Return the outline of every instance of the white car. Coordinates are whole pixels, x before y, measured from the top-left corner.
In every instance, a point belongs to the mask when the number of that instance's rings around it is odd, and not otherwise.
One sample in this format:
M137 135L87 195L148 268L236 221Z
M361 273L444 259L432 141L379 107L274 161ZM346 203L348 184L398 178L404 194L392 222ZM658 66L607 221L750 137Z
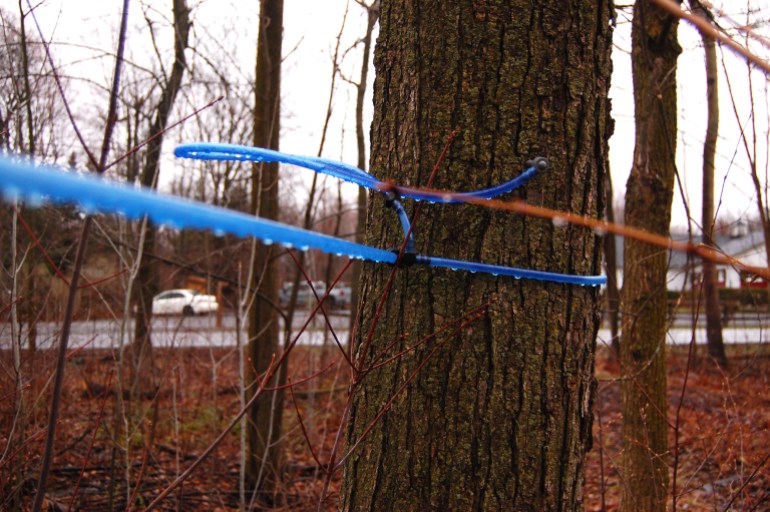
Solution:
M217 312L219 305L215 296L201 293L195 290L185 289L175 289L162 292L153 298L152 307L152 313L155 315L183 315L187 316Z

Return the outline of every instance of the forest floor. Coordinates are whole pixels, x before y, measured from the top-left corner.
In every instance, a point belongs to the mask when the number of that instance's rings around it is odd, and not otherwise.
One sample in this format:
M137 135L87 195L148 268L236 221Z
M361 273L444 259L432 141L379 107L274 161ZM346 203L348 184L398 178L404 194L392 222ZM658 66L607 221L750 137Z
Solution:
M156 349L158 390L136 390L139 397L129 400L129 390L117 397L117 372L111 351L86 349L70 357L64 390L64 403L57 432L56 451L48 492L51 503L67 510L123 510L129 501L140 511L196 460L239 411L237 352L228 348ZM729 346L730 368L723 373L708 363L688 364L687 347L676 347L668 354L668 386L671 453L666 457L671 474L670 496L676 495L675 510L770 510L770 349L767 345ZM323 510L336 510L341 474L338 470L328 479L312 453L326 463L333 447L347 395L347 370L338 363L315 379L296 385L286 402L283 481L276 487L272 510L316 510L321 495L327 496ZM32 499L43 446L54 354L44 350L27 359L26 373L34 376L25 390L27 416L19 421L9 379L10 354L0 353L0 363L5 369L0 378L0 473L0 510L27 509ZM588 511L616 510L624 481L620 475L620 385L617 366L602 347L597 354L598 391L595 406L593 446L587 458L584 504ZM171 492L159 508L165 510L237 510L239 501L239 463L240 429L237 425L183 484ZM289 372L295 381L331 364L333 357L317 348L297 347ZM23 442L16 434L26 425ZM8 435L14 431L13 444L8 447Z

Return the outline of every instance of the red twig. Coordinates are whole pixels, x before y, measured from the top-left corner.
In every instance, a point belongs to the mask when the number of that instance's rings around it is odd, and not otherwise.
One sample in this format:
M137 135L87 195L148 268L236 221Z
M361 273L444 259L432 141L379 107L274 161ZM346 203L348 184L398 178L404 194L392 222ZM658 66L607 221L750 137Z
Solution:
M289 250L288 253L296 265L298 269L302 274L306 282L310 288L319 306L325 301L344 273L352 263L350 259L327 289L322 297L319 296L313 285L311 280L294 252ZM349 366L352 368L355 366L339 340L337 335L329 319L325 309L321 308L322 315L326 324L329 329L336 344Z
M415 207L415 212L411 221L409 230L405 235L398 254L397 263L390 271L386 284L382 293L374 316L361 351L361 359L358 366L358 373L364 368L367 355L372 342L373 342L374 334L383 310L385 302L390 293L398 266L398 262L403 256L410 236L418 220L421 209L421 205L419 202ZM431 172L431 174L428 180L427 187L431 187L437 173L446 155L451 144L459 132L453 131L449 136L445 145ZM395 190L400 190L397 186Z
M140 468L139 474L137 476L133 491L126 505L126 512L130 511L135 500L143 479L147 464L148 457L149 451L145 445L143 448L143 455L142 464Z
M75 356L78 353L83 349L90 345L96 339L97 335L94 335L87 341L80 346L72 350L67 353L66 358L68 360Z
M12 396L14 396L27 389L31 387L31 383L26 383L28 384L25 384L19 388L17 388L10 392L0 397L0 403L5 403L9 400L10 400Z
M94 168L99 168L99 162L86 143L84 138L77 125L75 118L65 94L61 79L59 75L57 67L54 62L49 45L44 36L35 14L30 2L27 0L27 4L30 9L30 13L35 24L48 61L51 68L53 77L58 90L60 98L64 106L71 125L83 149ZM38 504L35 508L39 508Z
M672 510L675 512L678 499L677 490L679 466L681 413L684 402L694 355L696 342L695 329L697 321L697 315L693 320L692 331L692 337L688 349L688 353L686 367L680 395L676 410L673 428L674 436L674 443L673 452L674 458L672 472ZM702 288L698 296L698 302L696 312L700 313L700 298L703 294ZM701 288L703 287L705 279L701 281ZM666 417L665 412L661 416Z
M368 353L370 347L386 301L392 288L398 263L389 272L388 278L380 298L360 353L361 357L358 366L353 368L353 381L351 385L355 386L361 379L361 373L365 366ZM343 421L340 426L330 456L329 468L333 468L327 474L318 506L319 511L327 493L331 482L332 475L348 456L344 455L339 464L335 464L337 452L345 419L350 411L354 394L351 391L343 413ZM450 135L438 159L433 168L427 186L431 186L451 144L458 132L454 130ZM421 205L417 204L413 218L410 224L409 232L405 234L397 258L397 262L403 257L409 238L418 219ZM352 342L351 340L351 354L352 354Z
M736 492L732 494L730 501L726 504L723 510L726 512L730 510L733 503L737 498L743 491L749 483L753 481L760 469L767 463L770 458L770 452L765 454L765 455L746 480L744 480L740 488Z
M219 446L229 433L238 423L254 403L265 392L264 383L269 382L286 359L296 344L302 332L306 329L313 317L321 307L321 303L318 303L313 310L298 334L280 354L277 358L275 356L266 370L262 379L257 378L257 388L252 396L230 422L192 464L159 494L148 506L146 510L150 510L159 505L161 501L186 480L198 466L209 457L214 450Z
M14 300L4 305L2 309L0 309L0 314L4 314L14 306L12 305L19 303L24 300L24 296L17 296Z
M15 205L11 205L12 210L15 212L20 223L34 244L40 251L46 261L53 270L55 275L61 279L65 284L69 286L70 282L51 258L47 251L42 244L30 226L29 226L21 212L17 209ZM93 282L88 282L78 285L78 289L82 289L92 287L114 279L125 273L128 269L125 268L112 275Z
M7 456L5 460L0 461L0 469L6 465L11 461L13 461L17 454L34 442L47 433L47 429L43 428L31 436L19 447L9 455Z
M128 270L128 268L124 268L117 272L116 272L109 276L103 278L96 281L92 281L84 283L78 286L78 289L83 289L93 287L115 279L126 273Z
M53 261L46 250L42 245L40 241L15 205L11 205L12 210L15 212L20 223L27 233L34 244L41 252L43 256L55 273L66 285L69 285L69 280L63 274L58 267Z
M306 329L312 319L321 307L321 301L313 309L297 335L281 353L277 358L273 355L273 359L261 378L257 377L257 388L252 396L230 422L192 464L159 494L147 507L148 511L159 505L161 501L186 480L198 466L210 456L242 418L258 398L266 391L264 384L270 381L295 346L301 335ZM345 269L353 262L349 261Z
M291 379L289 379L290 385L287 387L289 388L292 400L302 433L306 441L309 450L318 467L325 472L329 469L323 466L313 448L312 443L307 432L293 389L293 385L291 385Z
M220 97L212 101L200 108L187 115L181 119L162 130L154 134L119 157L105 167L105 171L116 165L126 158L134 153L155 139L163 135L167 132L182 124L203 111L211 107L224 98L222 95Z
M404 355L414 350L420 346L433 339L437 338L445 331L451 328L457 324L463 322L467 323L482 317L492 301L488 301L483 304L474 308L467 312L461 317L446 324L436 331L426 336L414 344L384 360L378 363L373 362L371 366L365 370L365 374L384 366ZM388 352L383 350L383 353Z
M335 365L337 364L337 359L322 369L310 375L296 381L291 383L291 381L287 384L282 385L273 387L263 387L264 391L268 392L272 392L280 390L290 389L297 385L305 383L310 381L318 377L326 372Z
M266 369L266 371L261 380L252 360L250 360L251 367L252 371L255 376L256 382L258 389L264 391L266 390L265 386L272 376ZM268 366L268 370L272 369L275 362L276 354L272 354L271 361Z

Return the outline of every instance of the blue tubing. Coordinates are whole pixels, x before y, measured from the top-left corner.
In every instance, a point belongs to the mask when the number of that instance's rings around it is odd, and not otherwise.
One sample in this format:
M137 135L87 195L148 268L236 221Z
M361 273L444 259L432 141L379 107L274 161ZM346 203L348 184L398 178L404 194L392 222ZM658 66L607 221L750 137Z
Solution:
M176 157L204 160L239 161L268 162L280 162L295 165L328 175L371 189L377 189L381 182L361 169L344 163L317 157L294 155L263 148L229 144L209 143L194 143L177 146L174 151Z
M503 276L553 282L585 286L600 286L606 284L607 280L606 276L582 276L533 270L489 264L444 258L430 257L418 255L415 263L428 266L446 268L453 270L463 270L471 272L478 272L490 274L494 276Z
M140 219L146 215L155 223L179 229L183 228L210 229L219 235L229 233L240 237L253 236L268 244L277 243L302 250L318 249L327 253L344 255L378 262L395 263L397 257L394 253L287 225L199 202L161 194L149 189L111 182L92 174L83 174L64 171L58 168L35 165L26 160L0 157L0 187L5 198L11 200L19 198L36 205L46 200L57 203L74 203L87 212L105 212L118 213L130 219Z
M403 230L406 241L404 248L404 254L415 254L415 243L410 221L407 213L401 202L396 198L388 198L386 203L396 211Z
M46 201L68 204L77 204L86 212L118 213L130 219L139 219L147 216L155 223L174 228L212 229L217 236L227 233L242 237L253 236L267 244L278 243L286 247L302 250L317 249L327 253L385 263L396 264L397 253L352 242L199 202L161 194L153 190L109 181L96 175L65 171L60 168L35 164L23 158L0 156L0 192L6 200L22 199L34 207ZM414 240L410 239L406 249L415 264L499 275L585 286L598 286L606 283L605 276L581 276L548 272L419 255L414 255ZM343 164L328 165L323 163L324 172L339 177L346 175L355 183L364 172ZM409 218L396 197L393 201L405 232L409 232ZM303 159L261 149L259 154L280 155L281 161L300 164L289 159ZM310 158L312 165L319 165L320 159ZM245 160L255 160L250 156Z
M332 176L369 189L380 190L388 186L370 174L356 167L343 163L318 157L294 155L264 148L218 143L192 143L176 146L174 153L177 157L205 160L270 162L280 162L299 166ZM423 194L415 192L404 193L402 197L407 197L417 200L439 203L460 203L464 201L463 196L479 199L490 199L515 189L522 185L549 166L545 158L540 157L528 163L529 167L518 177L498 185L484 189L442 197L435 194Z

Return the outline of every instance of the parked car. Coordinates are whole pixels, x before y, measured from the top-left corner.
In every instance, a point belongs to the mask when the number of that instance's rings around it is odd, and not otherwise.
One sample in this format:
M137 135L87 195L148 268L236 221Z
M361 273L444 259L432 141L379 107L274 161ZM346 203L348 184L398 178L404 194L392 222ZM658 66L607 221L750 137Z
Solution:
M305 307L315 303L315 296L313 289L320 299L326 292L326 286L324 282L320 281L312 281L313 290L307 282L301 281L298 288L296 305L299 307ZM350 306L352 290L349 286L338 283L331 291L325 302L330 308L344 308ZM285 306L289 304L291 298L292 286L292 282L285 282L280 291L279 296L280 303Z
M204 294L195 290L185 289L175 289L162 292L153 298L152 307L152 311L154 315L180 315L190 316L198 314L206 314L218 311L219 305L215 296Z
M349 308L351 304L352 298L352 291L351 287L341 283L338 283L330 292L330 298L334 299L334 303L335 307L340 308Z

